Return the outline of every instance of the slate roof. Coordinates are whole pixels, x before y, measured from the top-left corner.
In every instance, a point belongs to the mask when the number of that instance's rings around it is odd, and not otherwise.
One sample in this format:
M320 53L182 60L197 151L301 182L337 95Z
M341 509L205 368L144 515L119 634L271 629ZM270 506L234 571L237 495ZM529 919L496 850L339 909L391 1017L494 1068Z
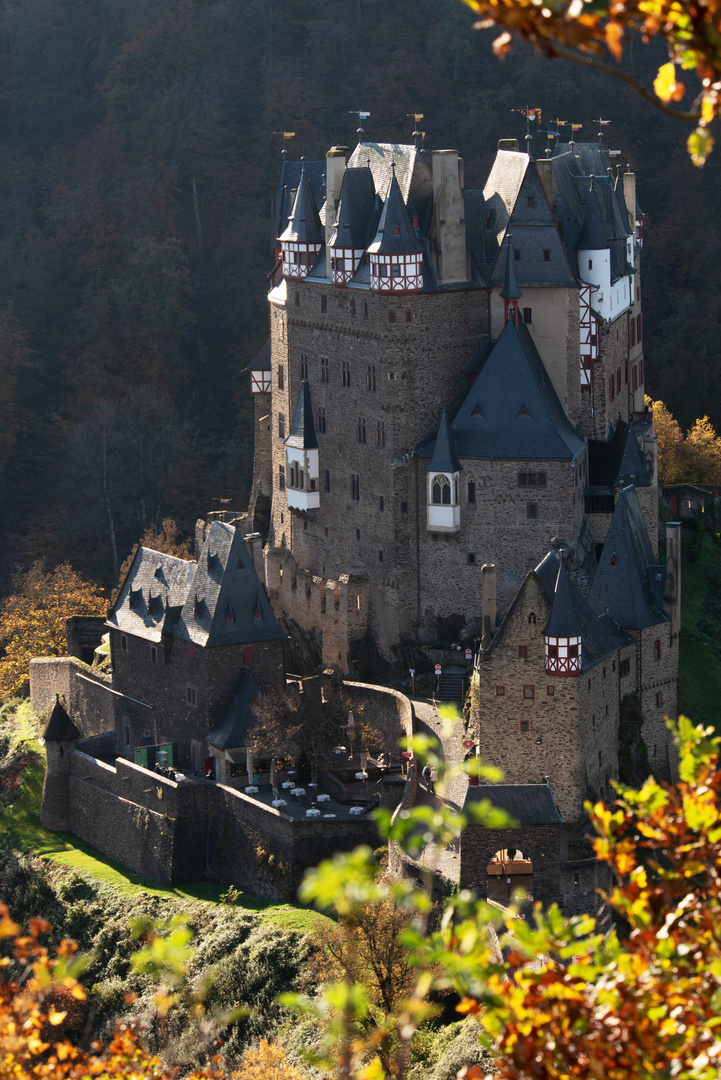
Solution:
M495 237L492 254L493 257L500 247L529 162L527 154L516 151L498 150L496 157L483 192L487 214L491 215L491 226L488 237L490 241Z
M371 170L367 166L345 169L341 191L336 222L328 245L334 247L338 246L359 249L365 249L374 237L379 215L376 205L376 194Z
M43 735L45 741L71 742L82 738L82 734L75 725L60 701L58 695Z
M276 196L275 215L272 248L276 247L277 239L286 228L291 211L293 202L291 195L299 186L303 165L317 206L322 206L325 200L325 182L326 164L325 159L317 161L288 161L284 154L278 191Z
M493 249L494 262L490 277L491 285L504 285L505 254L502 250L502 237L509 229L513 235L513 246L516 253L515 273L519 287L574 287L578 285L576 276L570 265L549 204L536 164L524 155L502 150L497 153L496 161L483 195L488 200L493 181L502 188L490 201L498 209L493 225L498 246ZM499 216L506 221L503 234L498 230ZM526 166L521 177L521 166L517 160L519 156L526 160ZM506 214L509 198L513 198L510 212ZM497 195L504 192L502 204Z
M210 745L222 750L246 747L247 734L253 723L254 719L251 706L259 698L259 689L251 674L247 670L242 670L232 692L230 701L221 720L207 735L207 740Z
M633 639L620 628L612 618L605 614L599 616L567 574L566 583L576 625L580 628L580 635L582 639L582 668L585 673L623 646L632 643ZM553 603L559 572L560 556L557 551L551 551L533 571L543 587L549 602Z
M316 434L311 401L309 382L304 379L301 383L301 387L289 435L284 442L286 446L307 450L319 448Z
M463 189L466 236L466 242L471 258L471 281L485 282L487 260L485 233L485 203L482 190L473 189Z
M451 425L451 450L460 458L527 460L574 460L585 452L585 443L568 421L526 326L522 324L517 327L509 321L488 356ZM435 447L435 438L422 445L418 452L421 457L431 457Z
M195 568L195 563L140 546L132 563L108 620L109 626L156 643L160 642L163 634L171 632L186 598Z
M432 459L425 471L432 472L453 473L459 471L460 467L451 449L450 433L447 413L444 409L441 419Z
M394 170L378 224L375 239L368 247L368 251L373 254L401 254L422 252L423 248L413 229Z
M270 338L268 338L262 347L258 351L253 360L241 371L264 370L271 370L271 349Z
M518 287L515 268L515 256L511 240L511 234L507 231L505 245L505 259L504 282L500 296L505 299L516 299L523 296Z
M629 426L625 421L619 421L612 439L606 442L595 440L589 440L589 484L598 486L625 487L632 483L635 487L651 486L651 478L648 472L643 454L637 440L636 424Z
M376 192L387 192L394 172L390 165L395 162L395 174L403 200L411 217L417 213L421 235L427 235L431 221L433 198L433 186L430 154L409 144L364 142L356 146L349 160L349 168L367 166L371 170Z
M544 784L490 785L468 786L464 801L464 806L487 799L497 807L508 812L519 825L535 825L558 824L563 821L555 803L550 785Z
M319 215L318 210L308 177L303 163L299 184L287 226L277 239L281 241L315 244L325 242L325 233Z
M601 216L597 192L593 185L593 178L591 178L591 187L586 205L583 224L578 241L578 248L586 250L600 250L607 249L609 245Z
M629 486L620 492L588 598L591 606L597 613L606 612L619 626L630 629L638 629L668 621L668 615L663 611L661 595L665 578L665 567L655 564L653 552L643 518L635 489Z
M554 591L550 616L546 625L543 630L544 636L553 637L571 637L582 636L581 619L576 609L574 593L563 560L561 558Z
M174 632L176 636L206 647L230 644L263 642L284 639L285 635L278 624L264 589L254 568L251 556L239 531L224 522L212 521L192 581L188 586L185 601Z

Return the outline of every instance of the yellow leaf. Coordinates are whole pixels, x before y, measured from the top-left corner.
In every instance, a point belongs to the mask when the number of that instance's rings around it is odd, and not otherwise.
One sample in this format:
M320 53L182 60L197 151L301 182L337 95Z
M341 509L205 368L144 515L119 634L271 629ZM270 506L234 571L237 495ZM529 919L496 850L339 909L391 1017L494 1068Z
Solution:
M51 1025L56 1026L60 1024L65 1018L67 1014L66 1011L58 1011L51 1009L48 1014L48 1020Z
M675 67L674 62L668 62L659 68L654 84L654 90L656 94L663 102L668 103L674 96L676 86Z
M715 112L715 99L708 96L704 96L702 104L702 120L707 124L714 118Z
M624 34L624 27L619 23L614 21L610 21L606 24L605 31L605 37L607 46L616 59L620 60L622 56L622 42Z
M710 133L706 128L698 127L689 137L687 141L687 148L692 160L693 164L700 167L704 165L713 148L714 140Z

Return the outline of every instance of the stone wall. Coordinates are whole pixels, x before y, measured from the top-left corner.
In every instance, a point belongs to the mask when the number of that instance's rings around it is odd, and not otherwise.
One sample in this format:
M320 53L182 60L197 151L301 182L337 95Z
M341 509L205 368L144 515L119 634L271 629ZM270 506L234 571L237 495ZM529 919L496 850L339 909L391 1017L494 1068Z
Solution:
M115 724L118 698L109 692L112 682L110 675L88 665L74 657L43 657L30 660L30 699L32 709L41 716L49 714L59 693L66 709L84 736L94 735L112 729Z
M469 825L460 835L460 888L473 890L482 898L486 897L488 889L487 865L498 851L512 846L520 850L526 858L530 858L533 864L532 889L534 899L542 902L546 906L554 902L562 904L563 900L560 869L561 857L560 825L524 825L518 828L489 830L476 825Z

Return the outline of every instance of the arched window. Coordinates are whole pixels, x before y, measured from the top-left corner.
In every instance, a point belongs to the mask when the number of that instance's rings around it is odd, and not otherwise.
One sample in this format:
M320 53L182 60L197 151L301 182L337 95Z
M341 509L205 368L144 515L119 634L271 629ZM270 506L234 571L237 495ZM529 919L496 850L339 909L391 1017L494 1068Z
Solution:
M467 499L468 503L476 503L476 485L475 480L472 476L468 478L467 485Z
M528 623L534 625L536 624L536 616L534 612L531 612L528 617Z
M444 475L440 474L434 478L432 486L432 502L436 505L451 505L451 488L448 479Z

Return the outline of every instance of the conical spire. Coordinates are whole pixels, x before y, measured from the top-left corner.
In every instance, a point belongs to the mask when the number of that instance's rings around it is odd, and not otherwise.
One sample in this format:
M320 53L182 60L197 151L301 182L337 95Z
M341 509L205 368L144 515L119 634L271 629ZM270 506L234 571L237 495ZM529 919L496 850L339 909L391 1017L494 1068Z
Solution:
M504 285L500 295L502 299L519 299L522 295L518 287L515 266L515 255L511 240L511 234L507 232L506 239L506 251L504 281Z
M447 413L444 409L441 419L432 459L425 471L434 472L452 473L460 471L460 467L452 449L450 426Z
M50 718L43 735L45 741L71 742L82 738L82 734L75 725L60 701L59 695L56 695L56 703L53 708Z
M300 181L287 227L278 239L282 242L295 242L313 244L323 244L325 237L308 177L303 162Z
M574 606L570 585L563 558L561 558L556 584L554 598L551 612L548 622L543 631L544 636L554 638L570 638L582 636L582 627Z
M381 215L375 239L368 249L371 254L405 254L420 253L423 249L414 232L395 173L395 166L393 166L393 173L388 192Z
M591 187L585 213L584 221L577 247L582 250L602 250L610 246L606 236L601 215L597 194L593 185L593 177L591 177Z
M307 380L303 380L289 436L285 441L285 446L306 450L317 449L319 444L316 435L311 401L309 384Z

